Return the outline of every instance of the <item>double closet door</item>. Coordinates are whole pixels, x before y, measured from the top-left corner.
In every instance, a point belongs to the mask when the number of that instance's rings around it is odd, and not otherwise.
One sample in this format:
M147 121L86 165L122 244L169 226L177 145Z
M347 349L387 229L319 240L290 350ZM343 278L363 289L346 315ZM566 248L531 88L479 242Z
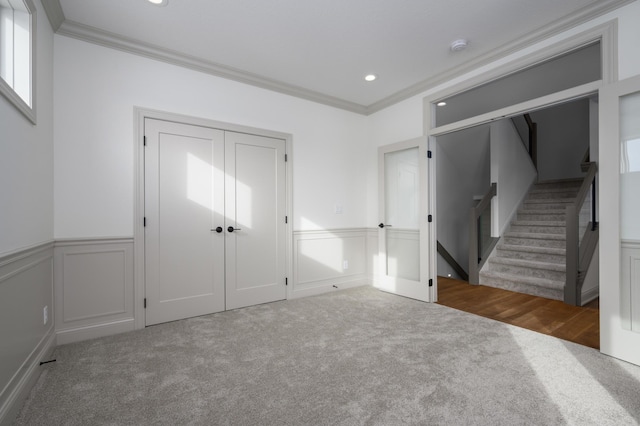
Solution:
M145 270L146 324L149 325L284 299L286 295L285 268L286 219L285 140L153 119L145 119Z

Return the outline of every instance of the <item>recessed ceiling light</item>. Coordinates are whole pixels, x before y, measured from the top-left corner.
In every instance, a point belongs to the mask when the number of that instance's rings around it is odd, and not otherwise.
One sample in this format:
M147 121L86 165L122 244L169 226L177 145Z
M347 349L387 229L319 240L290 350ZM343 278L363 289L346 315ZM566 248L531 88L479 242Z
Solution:
M149 2L155 5L162 6L166 6L168 2L168 0L146 0Z
M377 76L373 74L367 74L364 79L368 82L372 82L372 81L376 80Z
M443 106L447 105L447 103L443 101L439 102L436 105L440 107Z

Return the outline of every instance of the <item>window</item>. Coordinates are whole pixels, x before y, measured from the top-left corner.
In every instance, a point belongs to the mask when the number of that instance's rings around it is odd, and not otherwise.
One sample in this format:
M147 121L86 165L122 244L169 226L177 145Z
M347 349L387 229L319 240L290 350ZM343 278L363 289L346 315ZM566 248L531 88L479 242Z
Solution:
M35 124L34 89L35 89L34 78L35 72L34 68L35 24L35 8L31 0L0 0L0 92Z

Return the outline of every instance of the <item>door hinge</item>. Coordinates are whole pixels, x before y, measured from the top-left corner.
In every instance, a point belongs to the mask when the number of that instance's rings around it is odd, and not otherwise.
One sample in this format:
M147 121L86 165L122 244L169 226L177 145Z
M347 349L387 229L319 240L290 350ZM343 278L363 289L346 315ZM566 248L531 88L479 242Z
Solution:
M147 300L145 297L143 303L144 309L148 308L147 307Z
M433 279L429 279L428 285L430 286L428 287L433 287Z
M289 161L288 160L288 156L286 153L284 156L285 162Z
M285 277L285 285L288 286L288 279L289 278Z
M144 217L143 220L143 227L146 227L146 217Z
M147 135L143 136L143 146L147 146L147 140L146 136Z
M432 152L433 151L429 150L427 152L427 158L432 158Z
M428 217L428 222L432 222L433 220L433 218L431 214L429 214Z
M285 216L285 223L288 223L288 216Z

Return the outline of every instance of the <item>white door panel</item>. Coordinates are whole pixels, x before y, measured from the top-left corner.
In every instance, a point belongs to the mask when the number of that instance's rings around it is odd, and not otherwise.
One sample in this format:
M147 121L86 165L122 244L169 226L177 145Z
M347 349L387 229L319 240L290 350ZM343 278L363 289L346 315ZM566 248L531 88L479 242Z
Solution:
M380 278L376 285L380 289L404 296L426 301L430 301L430 291L428 285L427 226L426 199L424 192L426 185L426 138L420 138L410 141L379 147L379 215L380 219L379 246Z
M231 309L283 299L287 295L284 281L285 271L285 199L284 195L285 181L285 141L247 134L226 132L226 227L241 228L232 232L227 231L226 286L227 309Z
M145 151L145 270L147 307L146 318L147 325L217 312L286 298L285 275L286 232L285 223L286 198L285 167L285 140L244 134L178 123L147 119L145 123L146 146Z
M218 130L154 120L146 120L145 127L147 146L145 153L145 216L146 288L147 302L146 321L147 325L216 312L224 310L224 235L211 230L223 224L223 218L219 211L223 208L223 179L214 179L216 169L223 167L224 155L224 133Z
M640 191L640 75L608 86L600 90L600 100L599 193L600 277L600 346L603 353L640 365L640 227L637 222L640 217L640 204L638 195Z

